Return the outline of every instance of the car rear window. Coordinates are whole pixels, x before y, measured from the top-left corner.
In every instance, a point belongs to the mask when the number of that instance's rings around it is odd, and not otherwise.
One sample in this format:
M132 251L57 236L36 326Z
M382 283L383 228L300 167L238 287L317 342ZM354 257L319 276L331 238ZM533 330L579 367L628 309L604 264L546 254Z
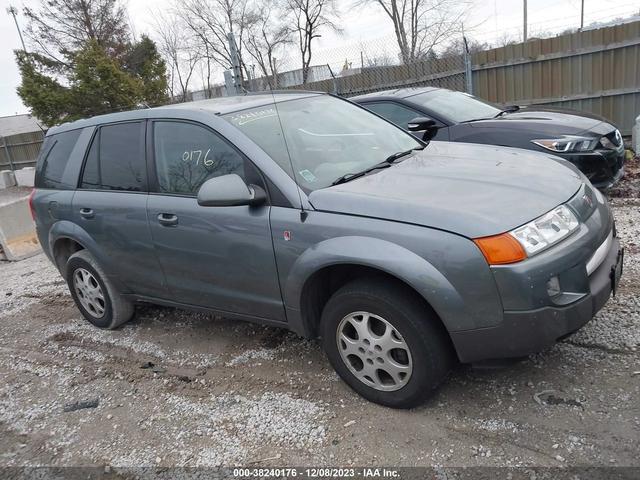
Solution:
M69 160L70 155L82 131L79 129L48 136L44 141L41 149L42 163L34 185L38 188L61 189L72 189L75 185L63 183L63 174Z
M146 191L146 167L144 141L144 124L140 122L128 122L119 124L102 126L95 134L88 152L82 176L81 188L88 189L118 190L125 191Z

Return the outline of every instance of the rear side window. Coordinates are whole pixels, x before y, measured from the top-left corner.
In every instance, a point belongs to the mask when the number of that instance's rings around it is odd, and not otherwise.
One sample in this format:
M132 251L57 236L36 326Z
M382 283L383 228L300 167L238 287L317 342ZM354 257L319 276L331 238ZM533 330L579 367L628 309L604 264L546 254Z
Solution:
M154 139L155 159L159 190L160 192L190 195L195 195L202 184L210 178L228 174L237 174L247 181L253 181L245 176L245 160L239 153L220 136L205 128L197 125L183 122L157 121L154 125Z
M119 124L109 125L100 127L96 133L89 149L85 163L81 184L81 188L126 191L146 191L146 169L144 139L144 122L129 122Z
M70 155L82 131L79 129L53 135L46 138L42 147L42 163L37 176L35 186L38 188L63 189L72 189L75 185L63 184L63 174L69 160Z

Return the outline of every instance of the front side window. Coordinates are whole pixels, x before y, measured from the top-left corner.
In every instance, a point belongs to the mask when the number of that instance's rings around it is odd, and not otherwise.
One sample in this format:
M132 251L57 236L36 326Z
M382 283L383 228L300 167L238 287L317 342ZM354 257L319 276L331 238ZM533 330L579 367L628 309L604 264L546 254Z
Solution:
M63 184L63 175L73 149L82 131L79 129L48 136L45 140L41 148L43 157L40 171L37 177L35 186L38 188L67 189L73 188L73 186Z
M491 118L495 117L501 110L492 105L484 102L467 93L442 89L436 89L408 97L408 100L425 107L432 111L436 116L452 123L459 123L473 120Z
M416 117L420 117L424 115L408 107L398 104L390 102L381 102L379 103L373 103L363 104L363 106L404 129L407 129L408 123Z
M190 123L166 121L155 121L154 126L154 146L156 170L160 192L187 195L195 195L203 183L208 179L227 174L237 174L246 181L244 159L236 150L218 135L204 127Z
M144 191L146 187L146 166L144 140L144 122L128 122L100 127L94 136L86 158L81 184L81 188L126 191Z
M368 111L343 100L326 95L319 95L310 97L294 99L228 114L222 117L239 129L259 146L307 191L323 188L331 185L333 181L345 174L359 172L380 163L392 154L417 148L422 146L414 137Z

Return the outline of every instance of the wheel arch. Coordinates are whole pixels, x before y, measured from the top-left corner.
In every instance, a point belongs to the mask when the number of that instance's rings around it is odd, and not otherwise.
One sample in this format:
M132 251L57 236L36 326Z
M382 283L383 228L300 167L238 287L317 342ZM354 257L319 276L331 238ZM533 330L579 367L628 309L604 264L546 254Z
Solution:
M86 250L91 254L120 292L126 292L127 290L111 267L108 256L85 230L73 222L63 220L54 224L49 233L49 251L53 260L54 264L66 280L66 274L65 269L66 263L70 256L81 250Z
M383 276L391 281L399 282L420 297L441 321L447 331L447 320L450 315L465 314L463 300L455 289L439 271L425 259L403 247L388 241L366 237L353 236L328 239L308 249L299 257L289 272L283 293L290 328L305 337L312 338L317 337L320 316L322 309L333 292L352 279L369 275Z

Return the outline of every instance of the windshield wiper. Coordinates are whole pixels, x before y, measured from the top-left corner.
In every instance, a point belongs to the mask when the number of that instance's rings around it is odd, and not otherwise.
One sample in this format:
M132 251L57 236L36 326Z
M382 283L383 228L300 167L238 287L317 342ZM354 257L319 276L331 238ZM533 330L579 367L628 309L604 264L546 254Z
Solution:
M421 146L416 148L408 150L395 153L389 156L382 162L374 165L362 171L354 173L347 173L332 182L332 186L344 183L361 177L375 170L390 167L396 160L409 154L416 150L423 150L426 146Z
M395 153L387 157L383 163L385 162L391 164L393 163L400 158L410 154L411 153L416 150L422 150L426 147L424 145L419 147L412 149Z
M511 105L513 106L509 106L506 108L497 113L493 118L497 118L505 114L506 113L512 113L520 110L520 107L517 105Z
M390 167L392 164L392 162L387 162L385 161L368 168L362 171L354 173L347 173L332 182L332 186L340 184L345 183L354 179L359 178L375 170Z
M486 120L494 119L500 117L506 113L512 113L520 110L520 106L514 105L501 110L496 114L492 117L483 117L471 119L459 122L460 123L470 123L479 121Z
M460 123L470 123L484 120L488 120L496 117L479 117L481 118L477 118L466 120L459 122Z

